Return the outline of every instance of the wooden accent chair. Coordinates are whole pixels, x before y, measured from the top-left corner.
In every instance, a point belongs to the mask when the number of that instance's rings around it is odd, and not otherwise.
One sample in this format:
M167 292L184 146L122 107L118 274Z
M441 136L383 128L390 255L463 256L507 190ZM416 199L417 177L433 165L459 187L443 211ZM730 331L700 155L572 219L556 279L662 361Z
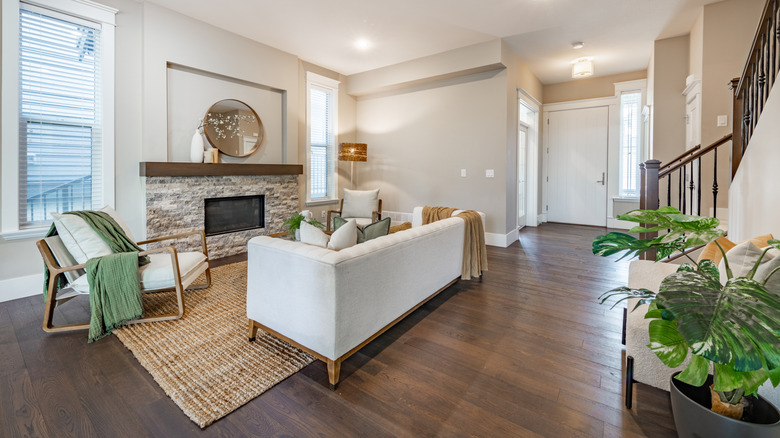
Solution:
M176 290L177 312L134 320L130 323L152 322L178 319L184 314L183 290L188 289L203 289L210 286L211 279L205 233L201 230L189 232L137 242L138 245L188 237L194 235L199 235L201 239L202 251L186 252L178 252L173 245L139 252L139 256L149 255L151 262L139 268L139 277L142 293L149 293ZM89 329L89 322L76 324L53 325L54 311L57 305L66 302L79 295L89 295L89 288L84 271L86 264L78 264L65 247L58 235L38 240L36 244L50 272L43 321L43 330L47 332L56 332ZM207 281L203 284L191 286L195 279L204 272ZM62 288L57 287L59 276L65 276L69 284Z
M356 219L357 225L367 225L382 219L382 200L378 198L379 189L369 190L356 190L344 189L343 197L339 202L339 206L338 210L328 210L327 215L327 231L332 231L333 224L332 220L335 214L346 219Z

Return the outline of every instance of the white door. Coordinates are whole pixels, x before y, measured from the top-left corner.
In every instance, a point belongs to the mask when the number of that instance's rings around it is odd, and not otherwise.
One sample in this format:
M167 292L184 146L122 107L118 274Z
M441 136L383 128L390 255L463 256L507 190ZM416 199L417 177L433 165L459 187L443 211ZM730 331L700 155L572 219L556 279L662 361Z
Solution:
M548 133L548 221L557 222L601 226L606 226L607 196L607 189L608 107L590 108L549 112Z
M518 181L518 229L523 228L526 224L526 176L527 172L526 155L528 140L528 128L523 125L519 125L518 140L518 165L517 169Z

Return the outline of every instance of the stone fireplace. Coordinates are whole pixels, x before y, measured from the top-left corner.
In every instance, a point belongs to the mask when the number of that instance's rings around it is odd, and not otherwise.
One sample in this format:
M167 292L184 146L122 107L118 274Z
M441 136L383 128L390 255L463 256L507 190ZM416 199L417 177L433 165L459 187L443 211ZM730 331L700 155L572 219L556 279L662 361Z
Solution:
M194 172L160 172L151 170L149 164L166 164L166 169L173 165L177 168L192 169L194 165L206 169L205 173L221 173L216 171L218 166L228 166L228 173L249 173L242 167L251 165L236 165L173 163L141 163L141 175L145 176L146 194L146 229L148 239L194 230L205 230L206 199L262 199L262 216L258 226L242 227L251 229L213 233L207 236L207 241L210 258L215 259L246 252L246 242L253 237L284 231L283 222L298 211L298 178L294 171L290 174L218 175L180 176L157 175L161 173L198 173ZM198 249L199 239L190 239L176 246L181 250ZM230 172L230 167L241 166L240 171ZM276 165L280 166L302 168L298 165ZM169 244L164 242L156 246L163 246ZM267 167L272 165L253 165Z

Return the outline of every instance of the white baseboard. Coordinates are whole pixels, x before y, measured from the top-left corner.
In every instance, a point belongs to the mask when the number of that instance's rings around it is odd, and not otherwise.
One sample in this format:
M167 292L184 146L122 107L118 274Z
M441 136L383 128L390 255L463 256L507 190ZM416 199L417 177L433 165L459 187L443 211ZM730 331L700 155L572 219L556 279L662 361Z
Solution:
M0 280L0 302L8 301L33 295L42 294L43 290L43 274L28 275L30 276L12 278L4 280Z
M509 246L513 243L518 240L519 234L519 229L515 229L509 233L505 234L493 233L485 233L485 241L486 245L500 247L505 248Z

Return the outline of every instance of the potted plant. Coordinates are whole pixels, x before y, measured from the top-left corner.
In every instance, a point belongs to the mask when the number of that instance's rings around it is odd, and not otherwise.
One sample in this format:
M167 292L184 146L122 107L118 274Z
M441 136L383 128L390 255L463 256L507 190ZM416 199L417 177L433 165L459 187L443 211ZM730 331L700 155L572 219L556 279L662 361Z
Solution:
M617 303L632 298L639 298L634 310L643 304L649 304L645 318L649 320L649 347L664 364L672 368L680 366L690 354L689 364L684 371L672 377L671 393L675 422L680 436L721 436L732 432L737 436L780 436L780 412L763 398L756 397L758 388L769 379L775 388L780 382L780 291L766 289L766 282L779 268L760 281L753 278L767 250L780 247L780 240L769 240L768 247L745 277L734 277L724 250L716 240L726 233L718 228L719 222L716 218L685 215L671 206L655 210L635 210L617 218L649 225L633 227L629 232L640 233L668 230L666 234L652 239L640 239L625 233L612 232L596 238L593 243L593 254L604 256L625 252L624 258L655 249L659 260L677 252L715 242L723 256L727 282L721 286L719 269L711 259L697 263L692 259L662 281L658 293L645 289L616 288L600 296L601 303L618 296ZM703 387L705 395L693 395L691 391ZM701 407L709 401L711 406Z
M300 213L296 213L285 221L283 225L287 228L287 232L293 237L297 240L300 240L299 230L302 222L304 221L321 229L325 229L325 225L313 218L311 212L307 210L305 210Z

